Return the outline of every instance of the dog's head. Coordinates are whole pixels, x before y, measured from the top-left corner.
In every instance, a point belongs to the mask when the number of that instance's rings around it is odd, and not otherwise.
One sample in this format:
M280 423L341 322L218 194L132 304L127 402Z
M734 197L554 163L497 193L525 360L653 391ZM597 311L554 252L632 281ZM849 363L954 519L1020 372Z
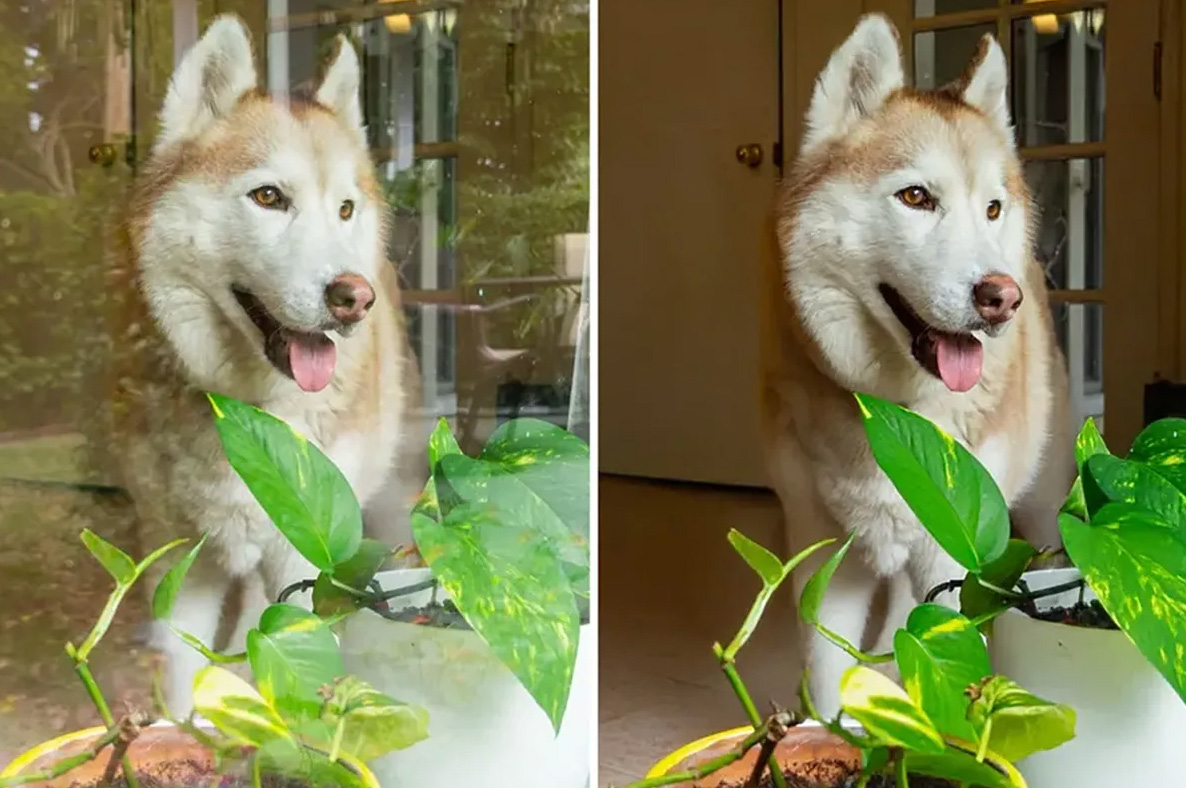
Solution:
M384 254L386 207L375 180L364 133L359 99L360 67L355 49L342 37L313 95L272 98L260 90L249 35L237 17L223 16L214 21L175 70L162 111L160 128L141 190L141 240L138 258L151 307L192 372L208 381L226 361L215 348L226 343L251 345L251 352L307 391L320 391L331 382L337 361L337 346L363 321L376 300Z
M873 392L889 373L903 379L896 393L933 387L936 378L953 391L967 391L979 383L986 345L998 344L1028 294L1030 199L1014 144L1007 103L1007 65L1000 46L986 35L962 78L934 92L906 88L897 34L885 17L869 14L833 54L814 87L799 158L780 213L779 231L788 288L805 326L847 386Z

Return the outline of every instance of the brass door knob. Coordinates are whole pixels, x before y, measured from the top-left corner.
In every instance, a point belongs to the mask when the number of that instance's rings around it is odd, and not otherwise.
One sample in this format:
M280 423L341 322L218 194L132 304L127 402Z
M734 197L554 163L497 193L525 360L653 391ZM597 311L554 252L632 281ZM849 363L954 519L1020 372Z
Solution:
M738 162L753 168L759 167L763 159L763 150L761 145L757 143L751 143L738 146L736 150L736 158Z
M94 164L104 167L110 167L115 163L117 156L117 152L115 146L107 143L91 146L88 151L88 158Z

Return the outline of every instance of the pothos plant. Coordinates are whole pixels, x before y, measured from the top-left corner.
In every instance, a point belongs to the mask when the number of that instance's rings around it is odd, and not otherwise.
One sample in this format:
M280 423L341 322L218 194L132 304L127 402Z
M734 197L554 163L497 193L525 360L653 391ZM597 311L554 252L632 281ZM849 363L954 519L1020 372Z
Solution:
M799 601L800 618L858 662L840 679L840 712L834 717L821 716L809 694L807 674L800 683L800 712L779 709L763 720L737 670L736 657L760 621L770 597L804 559L836 540L819 541L786 562L735 530L728 541L760 578L763 586L742 626L728 646L712 648L754 731L734 750L690 770L635 782L628 788L650 788L699 780L737 760L753 747L761 747L751 786L768 770L772 784L784 788L787 781L779 768L770 768L776 745L795 726L812 719L860 751L862 767L857 786L866 786L876 775L892 778L900 788L907 788L912 777L929 777L981 788L1024 788L1025 781L1012 764L1036 752L1055 748L1074 737L1075 713L1071 708L1035 696L1005 676L994 675L980 627L1003 609L991 591L1026 563L1017 556L1033 557L1035 551L1009 539L1008 511L994 481L972 455L925 418L883 400L859 394L857 400L874 458L936 541L987 587L965 583L966 607L985 611L972 615L929 602L917 605L894 636L892 653L869 655L828 628L818 617L826 589L853 542L851 536L808 578ZM875 667L894 662L902 679L900 686Z
M1137 435L1126 458L1111 454L1091 418L1084 423L1075 445L1079 473L1059 513L1059 528L1066 556L1081 574L1083 579L1037 592L1028 589L1022 576L1042 556L1023 540L1009 540L1007 510L994 482L973 456L924 419L897 406L878 403L887 423L893 421L898 444L912 440L924 450L914 452L913 467L888 474L929 532L960 562L967 575L947 585L960 587L961 611L982 619L987 633L993 615L1011 607L1037 616L1037 599L1085 585L1097 596L1110 621L1125 634L1182 698L1186 701L1186 664L1181 651L1186 638L1186 419L1168 418L1154 422ZM961 478L980 478L982 492L978 506L953 494L930 501L909 480L921 473L934 480L941 471L935 462L943 456Z
M280 600L268 607L248 634L245 653L222 654L182 630L176 633L211 661L194 679L194 713L185 719L172 719L157 689L155 709L116 719L89 669L87 659L106 632L124 598L151 565L187 541L172 541L137 563L122 550L85 529L82 542L114 578L116 586L95 625L81 645L67 644L67 652L109 732L90 749L34 773L0 780L2 788L50 779L107 753L109 781L120 767L130 788L137 788L137 778L125 752L141 728L158 720L171 720L213 751L226 771L243 764L257 785L265 772L295 776L313 785L366 786L369 773L354 766L421 741L428 735L427 711L388 697L345 670L333 626L363 607L385 614L389 600L414 589L383 590L374 577L392 556L393 548L363 537L361 508L343 474L320 450L278 418L237 400L210 394L215 424L228 461L285 538L318 570L318 576L298 585L312 590L313 611ZM432 473L412 513L415 537L425 562L467 623L517 677L559 730L571 683L581 622L587 618L589 559L588 536L589 446L575 436L548 423L525 418L500 426L476 459L463 455L443 418L433 433L428 449ZM167 621L186 575L204 544L204 536L164 575L153 596L153 616ZM225 666L246 661L255 687ZM214 730L197 724L197 715L212 724Z

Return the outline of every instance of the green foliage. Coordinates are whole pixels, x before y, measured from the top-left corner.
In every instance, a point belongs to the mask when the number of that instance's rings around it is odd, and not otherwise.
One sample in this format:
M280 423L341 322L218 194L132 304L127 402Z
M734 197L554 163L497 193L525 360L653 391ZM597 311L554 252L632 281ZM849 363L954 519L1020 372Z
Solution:
M874 458L919 520L944 550L967 570L978 573L1004 553L1008 541L1009 529L1008 511L1000 491L991 477L970 452L928 420L901 407L868 395L857 394L857 398Z
M587 601L589 573L589 451L584 441L553 425L532 419L517 419L498 428L477 458L462 454L443 419L430 439L431 476L413 513L413 533L422 556L466 620L541 706L558 732L566 708L579 641L583 599Z
M1055 749L1074 737L1076 717L1074 710L1063 704L1057 704L1038 698L1007 678L1000 676L993 676L978 683L970 692L973 700L968 711L968 719L981 734L985 748L1011 761L1018 761L1036 752Z

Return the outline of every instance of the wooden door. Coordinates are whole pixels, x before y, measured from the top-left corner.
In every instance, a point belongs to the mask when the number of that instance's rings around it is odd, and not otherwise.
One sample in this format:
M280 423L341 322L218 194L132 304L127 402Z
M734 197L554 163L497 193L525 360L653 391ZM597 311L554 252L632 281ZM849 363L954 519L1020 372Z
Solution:
M779 137L779 4L777 0L723 4L706 0L659 0L643 3L615 0L599 5L599 57L598 413L601 471L635 476L738 485L764 485L759 412L760 337L758 304L763 255L772 253L767 223L779 170L774 156ZM758 144L762 159L753 166L738 159L737 148Z

